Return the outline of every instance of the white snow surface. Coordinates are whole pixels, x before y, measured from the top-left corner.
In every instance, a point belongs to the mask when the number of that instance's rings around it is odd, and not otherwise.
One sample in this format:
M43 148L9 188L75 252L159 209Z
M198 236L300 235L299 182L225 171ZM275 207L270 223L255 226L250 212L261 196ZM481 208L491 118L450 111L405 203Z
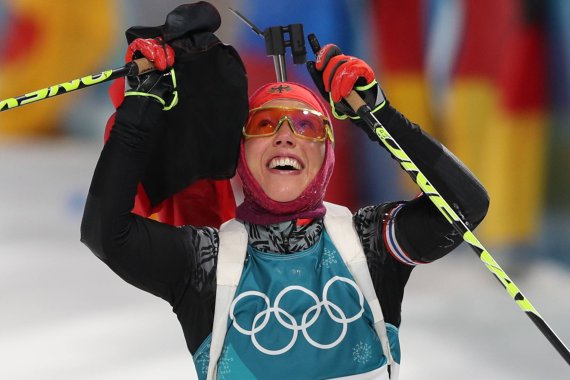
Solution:
M0 378L9 380L116 379L195 379L195 371L178 322L167 303L124 282L96 258L79 240L79 229L84 200L102 144L69 140L0 144L0 202L2 213L0 220ZM464 247L434 264L415 269L406 291L401 330L402 362L400 379L474 379L561 380L570 378L570 368L474 254ZM504 267L506 271L563 341L570 343L570 272L550 262L535 261L522 266L511 258ZM501 264L501 256L493 256Z

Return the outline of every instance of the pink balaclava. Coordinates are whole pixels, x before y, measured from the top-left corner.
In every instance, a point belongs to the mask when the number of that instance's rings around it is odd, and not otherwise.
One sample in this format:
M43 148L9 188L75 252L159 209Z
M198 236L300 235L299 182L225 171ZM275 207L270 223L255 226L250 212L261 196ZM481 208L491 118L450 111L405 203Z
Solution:
M319 172L296 199L286 202L278 202L268 197L254 178L246 163L244 149L244 143L242 138L240 153L237 170L243 184L244 196L244 202L237 207L236 214L238 219L255 224L268 225L301 218L313 219L323 217L325 213L323 202L326 189L333 171L335 159L332 143L329 139L325 140L326 146L325 157ZM300 101L307 104L313 109L325 115L330 119L329 113L320 98L305 86L291 82L268 83L255 91L249 99L249 105L250 109L259 107L272 100L279 99L290 99Z

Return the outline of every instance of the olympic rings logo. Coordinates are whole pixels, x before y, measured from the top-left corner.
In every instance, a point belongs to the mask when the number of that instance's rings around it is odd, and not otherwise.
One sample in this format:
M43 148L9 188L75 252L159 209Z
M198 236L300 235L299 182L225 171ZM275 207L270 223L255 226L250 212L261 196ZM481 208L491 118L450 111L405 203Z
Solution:
M345 277L335 276L328 281L323 288L322 302L314 292L304 287L295 285L286 287L276 296L273 307L267 294L257 291L247 291L240 294L231 304L229 316L238 332L251 337L251 341L258 350L269 355L278 355L288 352L294 345L297 340L300 330L309 344L320 349L330 349L340 344L346 335L349 324L359 319L364 312L364 296L354 281ZM274 315L279 324L292 332L291 341L281 349L271 350L264 347L257 341L256 334L265 328L272 314ZM337 281L343 282L353 287L357 294L359 299L360 310L355 315L348 317L340 307L328 299L329 287ZM339 337L331 343L325 344L315 341L309 334L308 330L319 318L323 307L331 320L343 326ZM254 316L251 330L246 329L239 325L235 317L234 312L236 304L247 297L260 297L264 302L267 308ZM280 307L280 302L286 294L294 291L299 291L306 294L312 298L315 304L308 308L302 315L301 324L289 313Z

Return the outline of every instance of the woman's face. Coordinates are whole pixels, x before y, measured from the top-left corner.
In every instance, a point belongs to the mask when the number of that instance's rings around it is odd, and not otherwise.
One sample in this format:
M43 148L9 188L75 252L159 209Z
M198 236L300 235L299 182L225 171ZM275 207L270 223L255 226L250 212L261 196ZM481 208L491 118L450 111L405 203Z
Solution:
M296 199L313 179L319 171L324 160L326 146L325 142L316 142L297 137L292 131L287 120L285 120L275 135L264 137L255 137L246 139L244 143L245 157L248 167L253 176L268 197L279 202L287 202ZM266 103L262 106L279 106L312 109L306 104L295 100L277 99Z

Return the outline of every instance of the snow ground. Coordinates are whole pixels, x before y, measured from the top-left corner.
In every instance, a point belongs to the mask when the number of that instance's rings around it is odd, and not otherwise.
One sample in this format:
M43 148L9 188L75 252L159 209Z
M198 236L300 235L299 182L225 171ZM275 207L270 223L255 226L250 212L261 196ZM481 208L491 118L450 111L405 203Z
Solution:
M185 379L195 378L195 372L178 323L168 304L125 283L101 263L79 241L79 227L85 194L102 144L56 140L51 142L24 143L0 146L0 202L2 213L0 220L0 379L21 380L104 379L108 380ZM404 302L401 335L403 356L400 379L475 379L560 380L570 378L570 369L539 331L517 306L473 253L464 249L432 265L416 269L409 284ZM507 260L506 271L563 341L570 344L570 273L548 262L536 262L524 270L512 260ZM490 251L501 265L502 258Z

